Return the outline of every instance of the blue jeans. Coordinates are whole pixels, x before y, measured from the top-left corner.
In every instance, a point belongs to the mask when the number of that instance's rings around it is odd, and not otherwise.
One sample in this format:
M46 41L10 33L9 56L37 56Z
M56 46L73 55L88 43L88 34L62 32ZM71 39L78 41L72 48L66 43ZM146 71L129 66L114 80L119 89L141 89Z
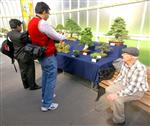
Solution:
M43 107L47 107L47 108L52 104L53 100L54 89L56 84L57 70L57 61L55 56L54 55L52 56L46 57L41 59L40 61L42 70L42 97L43 101L42 105Z

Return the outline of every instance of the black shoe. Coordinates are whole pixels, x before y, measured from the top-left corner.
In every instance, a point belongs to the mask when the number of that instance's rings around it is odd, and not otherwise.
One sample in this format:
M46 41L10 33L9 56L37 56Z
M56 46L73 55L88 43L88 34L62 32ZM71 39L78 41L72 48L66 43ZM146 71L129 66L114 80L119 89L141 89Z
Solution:
M40 86L36 84L35 83L34 87L42 87Z
M121 126L125 125L125 120L124 122L119 123L115 123L113 124Z
M107 119L107 123L113 126L124 126L125 125L125 121L123 122L117 123L113 122L112 118L108 118L110 119Z
M41 86L35 85L35 86L30 88L30 90L34 90L41 89Z
M28 89L30 87L28 86L24 86L24 89Z

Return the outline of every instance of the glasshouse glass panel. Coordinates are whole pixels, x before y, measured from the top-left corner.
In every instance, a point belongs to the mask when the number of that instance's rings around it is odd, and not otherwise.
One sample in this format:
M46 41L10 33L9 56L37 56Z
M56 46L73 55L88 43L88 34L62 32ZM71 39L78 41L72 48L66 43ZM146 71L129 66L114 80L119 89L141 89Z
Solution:
M88 7L87 6L87 0L80 0L80 8Z
M144 34L150 34L150 2L148 2L147 8L145 16L145 19L143 31Z
M87 27L86 26L86 21L87 19L86 15L86 11L81 11L80 14L80 26L83 28Z
M77 22L77 12L72 12L71 16L72 14L71 18L76 22Z
M2 1L2 8L4 9L1 9L2 15L3 16L14 16L12 17L17 16L21 16L21 11L20 2L16 0L13 0L9 1Z
M4 29L9 29L10 30L9 24L9 20L12 18L3 18L2 21L3 22L2 25Z
M62 16L63 15L59 14L57 16L56 14L57 20L57 24L62 24Z
M67 19L69 18L69 13L64 13L64 23L66 20Z
M99 12L99 32L106 33L108 32L109 28L109 14L107 13L107 9L101 9Z
M63 0L64 11L65 10L69 10L69 0Z
M92 10L90 11L89 12L89 25L92 29L92 31L96 31L96 26L97 22L96 24L97 18L97 10Z
M50 4L53 4L50 6L54 5L56 6L53 6L54 11L61 11L62 9L62 4L61 0L56 0L54 3L54 1Z
M4 15L2 16L11 16L11 12L14 11L9 9L11 9L9 5L9 2L5 1L3 3L2 1L2 6L4 10L2 14Z
M71 9L77 9L78 7L78 0L71 0Z
M56 27L57 23L56 25L57 21L56 23L57 17L56 15L51 15L49 19L51 20L49 20L51 25L54 27Z
M144 3L137 3L139 4L135 4L131 5L133 4L127 6L126 5L124 9L127 8L128 8L126 11L126 16L125 21L126 19L127 28L129 32L129 34L132 33L136 34L140 33L140 29L141 25L143 12L144 8Z
M89 0L89 6L96 6L98 2L97 1L99 0Z
M121 6L117 6L110 8L107 9L108 15L111 19L113 24L113 20L117 17L121 17L125 20L127 27L128 31L129 29L129 34L132 33L139 33L141 24L142 17L141 19L143 12L144 7L143 5L145 4L141 3L136 3L138 4L133 4Z
M16 4L17 3L16 1L2 1L1 5L2 4L1 14L2 14L2 16L14 16L16 14L16 11L18 7L20 9L20 6L17 7L17 4ZM18 15L18 13L17 14ZM15 4L16 4L16 5ZM15 6L14 5L15 5Z

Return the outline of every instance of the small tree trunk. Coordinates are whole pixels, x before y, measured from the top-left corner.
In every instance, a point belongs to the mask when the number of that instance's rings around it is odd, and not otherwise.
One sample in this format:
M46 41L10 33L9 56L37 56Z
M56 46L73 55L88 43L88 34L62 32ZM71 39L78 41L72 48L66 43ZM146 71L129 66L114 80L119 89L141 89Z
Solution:
M71 33L70 36L72 38L73 33Z

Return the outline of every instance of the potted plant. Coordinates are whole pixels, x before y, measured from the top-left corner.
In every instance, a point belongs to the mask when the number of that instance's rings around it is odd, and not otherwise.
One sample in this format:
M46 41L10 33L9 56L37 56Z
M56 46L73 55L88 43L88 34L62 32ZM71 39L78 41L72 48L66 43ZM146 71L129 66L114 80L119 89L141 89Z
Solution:
M91 29L92 28L88 27L86 28L82 31L80 35L81 35L81 38L79 44L81 45L85 45L84 49L83 47L83 52L85 50L89 50L89 48L93 46L94 47L93 44L94 46L94 42L92 40L93 35L92 34ZM94 48L92 49L94 50Z
M76 57L78 57L80 53L80 51L78 50L73 50L73 55Z
M107 55L107 53L101 52L98 54L102 57L106 57Z
M98 47L97 45L96 49L99 49L101 53L107 53L111 51L112 49L108 43L102 42L104 43L101 43Z
M92 57L91 61L93 62L97 62L97 58L99 55L99 53L95 52L96 53L92 53L90 56Z
M63 41L62 41L59 43L54 44L56 45L57 52L59 52L68 53L70 49L70 45L67 44Z
M67 39L72 40L74 40L79 39L74 37L73 36L74 33L79 34L81 30L81 28L75 21L71 19L67 19L65 22L65 30L66 30L70 33L70 37Z
M108 42L115 44L113 45L123 45L123 41L126 37L127 39L128 31L126 29L126 25L124 19L120 17L117 17L114 21L112 25L111 26L110 31L106 34L109 35L114 35L112 36L116 37Z
M103 57L106 57L107 55L107 53L101 52L95 52L90 55L92 58L92 62L94 62Z

